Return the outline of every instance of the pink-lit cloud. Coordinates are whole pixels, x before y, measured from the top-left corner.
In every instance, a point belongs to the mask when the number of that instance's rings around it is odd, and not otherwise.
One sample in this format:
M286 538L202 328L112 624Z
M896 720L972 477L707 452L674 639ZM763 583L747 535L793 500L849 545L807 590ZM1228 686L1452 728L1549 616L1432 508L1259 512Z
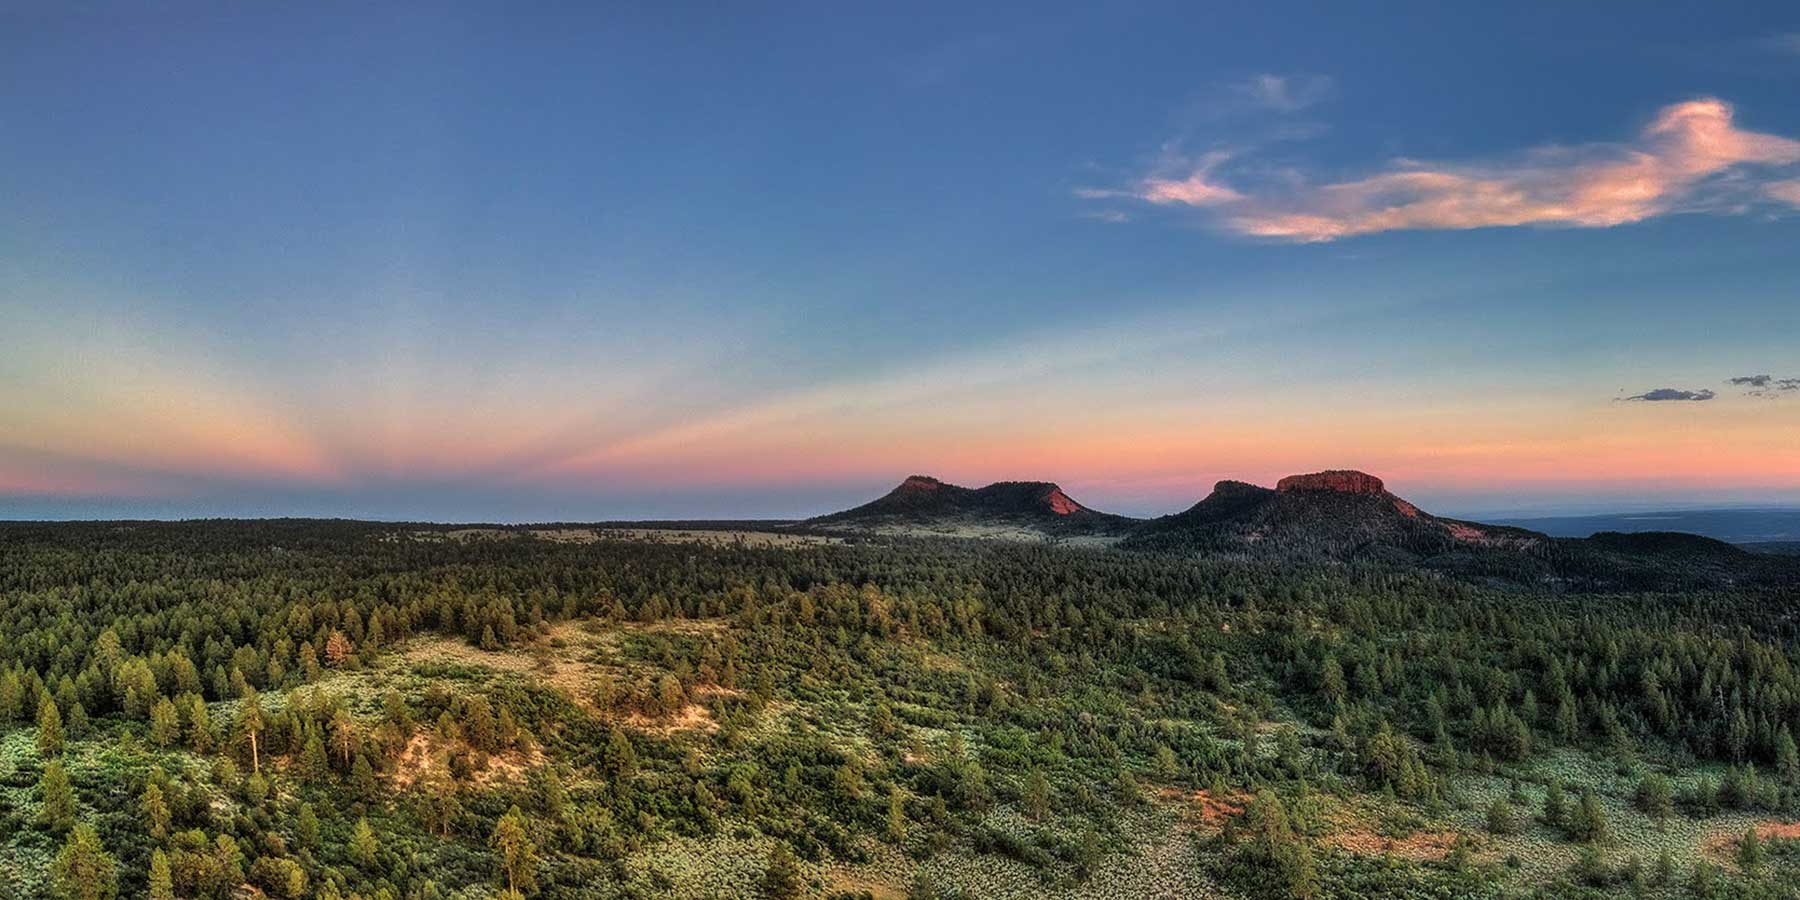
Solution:
M1227 183L1220 171L1227 158L1215 153L1180 172L1146 176L1127 192L1136 198L1156 205L1206 208L1227 228L1244 235L1300 242L1319 242L1396 230L1451 230L1512 226L1611 227L1680 212L1738 213L1771 200L1800 206L1800 180L1779 180L1783 169L1800 163L1800 140L1738 128L1731 105L1712 97L1668 105L1630 142L1533 149L1509 161L1458 163L1400 160L1378 174L1346 181L1257 191Z

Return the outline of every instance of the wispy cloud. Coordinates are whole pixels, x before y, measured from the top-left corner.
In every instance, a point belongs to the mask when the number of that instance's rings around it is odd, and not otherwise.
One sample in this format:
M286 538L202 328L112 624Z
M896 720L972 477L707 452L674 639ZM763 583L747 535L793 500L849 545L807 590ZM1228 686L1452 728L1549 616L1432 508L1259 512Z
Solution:
M1151 179L1142 184L1136 196L1155 204L1179 204L1198 207L1205 207L1239 203L1246 199L1243 194L1218 182L1213 174L1215 170L1230 159L1231 154L1218 150L1201 158L1184 179Z
M1772 182L1765 187L1765 192L1770 198L1800 209L1800 179Z
M1789 54L1800 56L1800 31L1794 31L1771 35L1761 41L1762 45L1773 52Z
M1789 393L1800 392L1800 377L1792 378L1777 378L1768 374L1732 377L1728 381L1729 385L1750 389L1745 392L1745 396L1770 398Z
M1674 401L1708 401L1714 399L1715 394L1711 389L1689 390L1683 390L1671 388L1659 388L1636 395L1620 398L1624 401L1655 402Z
M1335 81L1327 75L1295 75L1261 74L1233 86L1233 92L1254 106L1282 113L1297 112L1329 99L1335 92Z
M1499 162L1430 162L1402 159L1370 177L1323 184L1270 185L1265 191L1230 183L1225 176L1228 157L1215 152L1179 170L1162 166L1121 192L1154 205L1207 208L1225 228L1244 235L1298 242L1320 242L1395 230L1451 230L1511 226L1611 227L1680 212L1740 213L1771 201L1800 207L1800 181L1773 178L1783 168L1800 164L1800 140L1738 128L1731 105L1714 97L1665 106L1632 142L1537 148Z

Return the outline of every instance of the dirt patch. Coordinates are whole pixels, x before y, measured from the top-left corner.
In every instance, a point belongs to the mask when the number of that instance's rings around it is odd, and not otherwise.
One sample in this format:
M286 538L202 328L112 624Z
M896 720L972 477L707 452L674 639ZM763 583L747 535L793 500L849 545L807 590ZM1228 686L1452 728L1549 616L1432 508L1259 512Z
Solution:
M1456 832L1417 832L1402 838L1389 838L1365 829L1358 828L1336 832L1325 838L1326 842L1347 852L1364 856L1390 855L1412 861L1436 861L1444 859L1454 845L1458 836Z
M621 640L634 631L698 635L722 634L730 626L722 619L612 624L589 620L558 624L526 646L496 651L484 650L455 639L437 638L415 640L395 655L403 666L447 664L514 675L540 686L550 686L584 709L597 712L593 698L594 687L603 674L618 684L646 674L644 667L620 661ZM623 719L623 725L646 732L667 733L686 730L714 731L718 727L708 705L715 696L740 696L738 691L712 684L693 687L690 702L678 715L659 719L633 714Z
M563 653L540 644L534 647L503 651L486 651L455 639L435 638L416 642L400 653L399 658L409 666L424 663L452 664L520 675L538 683L553 686L579 701L588 694L598 667L581 661L564 658ZM582 633L580 638L562 638L586 645L594 643L594 639ZM565 625L556 627L553 634L580 631L572 626Z
M828 872L826 880L830 892L857 895L865 891L876 900L902 900L907 896L906 891L892 885L872 880L856 873L840 869Z
M1718 830L1710 833L1702 840L1700 848L1703 854L1734 869L1739 846L1744 832L1739 830ZM1793 840L1800 839L1800 822L1792 823L1771 820L1755 823L1754 827L1759 837L1765 842L1774 839Z
M1173 788L1166 788L1158 793L1162 799L1179 805L1192 824L1214 829L1222 827L1225 821L1242 814L1245 810L1248 796L1240 792L1229 792L1215 796L1208 790L1183 791Z
M391 778L396 789L404 790L429 775L434 767L439 766L441 755L451 747L430 731L422 730L413 735L397 760ZM479 785L485 786L498 783L523 781L532 770L544 765L546 759L541 750L534 747L529 753L516 750L486 755L485 761L475 769L474 780Z
M964 660L938 651L927 650L922 653L922 661L927 669L942 672L963 672L968 671L968 665Z
M664 734L687 730L714 731L719 728L710 711L706 706L696 703L690 703L675 716L663 718L649 718L636 713L629 714L624 721L625 726L639 731Z

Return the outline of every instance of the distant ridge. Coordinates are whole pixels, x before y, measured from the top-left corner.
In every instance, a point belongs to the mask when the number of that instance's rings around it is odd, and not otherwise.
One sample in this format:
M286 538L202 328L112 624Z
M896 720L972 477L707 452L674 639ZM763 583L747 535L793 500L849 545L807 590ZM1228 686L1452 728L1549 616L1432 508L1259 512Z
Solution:
M1543 532L1556 537L1584 537L1604 531L1626 532L1665 531L1692 533L1740 544L1784 542L1800 542L1800 508L1788 507L1748 508L1653 510L1621 513L1522 518L1504 517L1495 521Z

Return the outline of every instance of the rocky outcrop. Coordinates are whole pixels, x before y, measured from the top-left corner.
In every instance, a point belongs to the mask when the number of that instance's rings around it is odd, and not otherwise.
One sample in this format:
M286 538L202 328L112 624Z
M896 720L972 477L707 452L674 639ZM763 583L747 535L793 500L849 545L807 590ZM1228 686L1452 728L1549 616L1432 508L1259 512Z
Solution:
M1379 495L1385 492L1385 486L1380 478L1356 470L1329 470L1321 472L1283 477L1277 484L1277 490L1281 492L1314 491L1329 491L1342 493Z
M1061 491L1060 487L1052 485L1049 491L1042 500L1051 512L1057 515L1070 515L1085 508Z

